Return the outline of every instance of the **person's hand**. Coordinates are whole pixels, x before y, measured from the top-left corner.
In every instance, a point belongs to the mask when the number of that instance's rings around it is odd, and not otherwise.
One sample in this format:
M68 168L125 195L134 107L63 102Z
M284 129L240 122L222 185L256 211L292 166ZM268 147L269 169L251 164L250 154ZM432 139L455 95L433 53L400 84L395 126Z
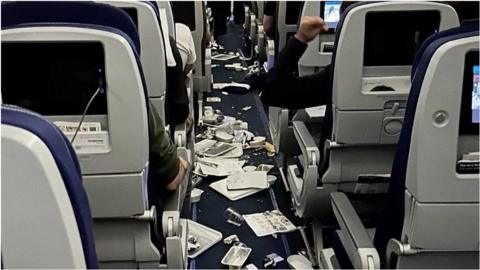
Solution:
M185 175L187 167L187 162L181 158L179 158L180 163L179 164L179 169L177 174L173 181L170 182L166 187L166 189L170 191L174 191L177 190L180 185L181 185Z
M301 18L300 26L299 27L295 36L298 40L304 43L307 43L313 40L322 30L324 31L328 31L328 28L326 24L322 18L318 17L317 17L306 16Z

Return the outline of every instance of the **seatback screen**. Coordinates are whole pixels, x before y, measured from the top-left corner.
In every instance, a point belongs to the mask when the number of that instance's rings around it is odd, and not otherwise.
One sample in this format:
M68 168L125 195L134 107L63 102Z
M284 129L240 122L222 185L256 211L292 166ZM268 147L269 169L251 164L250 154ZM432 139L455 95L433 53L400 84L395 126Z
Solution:
M479 86L480 78L479 51L471 51L466 54L465 61L463 83L462 98L460 122L460 134L475 135L479 135L480 111L480 90Z
M333 31L335 29L340 18L340 11L341 1L326 1L321 3L321 16L327 25L329 29Z
M81 115L90 99L98 88L101 82L105 82L105 59L103 45L98 42L78 42L74 43L58 42L37 42L33 43L19 42L2 42L1 74L2 78L1 86L3 103L17 105L39 113L43 115ZM99 93L92 103L87 114L107 114L107 102L105 93Z
M473 84L472 91L471 118L471 122L474 123L478 124L480 119L480 88L479 83L480 77L479 72L480 66L475 64L472 68L473 76L472 75Z
M416 52L426 38L438 31L440 22L440 15L438 11L391 11L387 12L370 12L366 15L365 24L364 57L364 66L408 66L412 64Z

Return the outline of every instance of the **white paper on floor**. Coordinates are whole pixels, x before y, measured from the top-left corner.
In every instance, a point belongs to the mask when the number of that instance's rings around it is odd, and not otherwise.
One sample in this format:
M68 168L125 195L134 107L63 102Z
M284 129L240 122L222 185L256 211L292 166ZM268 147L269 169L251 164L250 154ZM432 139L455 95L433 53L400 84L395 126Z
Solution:
M261 191L265 189L255 189L257 188L238 190L228 190L226 184L226 180L224 179L211 183L209 186L216 191L227 198L232 201L236 201Z
M265 171L251 171L245 172L237 172L233 173L228 177L226 178L227 186L227 190L240 190L252 188L264 189L268 188L267 176Z
M245 164L245 160L227 159L201 158L197 158L197 162L201 170L204 175L220 176L227 176L233 173L238 172L243 172L242 166Z
M243 215L245 220L249 226L255 233L259 237L260 237L277 233L284 233L293 231L297 228L278 210L274 210L272 211L267 211L262 213L258 213Z

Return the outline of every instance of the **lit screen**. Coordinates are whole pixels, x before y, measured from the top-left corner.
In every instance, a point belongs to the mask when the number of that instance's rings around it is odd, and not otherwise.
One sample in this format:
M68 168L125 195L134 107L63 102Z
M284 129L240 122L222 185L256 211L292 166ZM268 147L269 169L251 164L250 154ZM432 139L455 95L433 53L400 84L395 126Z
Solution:
M331 29L335 29L338 22L340 18L340 11L341 1L327 1L325 2L323 18L324 20L327 24L330 30Z
M480 117L480 86L479 88L480 74L479 76L480 66L478 65L474 65L473 68L473 82L472 99L472 103L471 107L472 111L472 123L479 123Z

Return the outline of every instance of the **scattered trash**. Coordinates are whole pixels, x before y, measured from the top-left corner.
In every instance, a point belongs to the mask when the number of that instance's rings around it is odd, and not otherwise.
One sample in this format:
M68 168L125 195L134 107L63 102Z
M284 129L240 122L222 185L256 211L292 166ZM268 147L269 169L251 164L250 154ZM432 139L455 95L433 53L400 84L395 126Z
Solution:
M264 261L264 268L272 268L276 267L278 263L284 260L284 258L280 256L275 253L272 253L265 256L263 263Z
M225 61L231 60L236 58L239 57L234 54L235 53L229 54L231 53L227 54L220 54L222 53L214 55L211 58L212 60Z
M270 186L272 186L275 182L277 179L277 177L273 175L267 175L267 181Z
M296 230L296 228L280 211L276 210L272 210L261 213L256 213L247 215L243 215L243 217L252 230L253 230L258 237L269 235L276 233L283 233L290 232Z
M268 142L267 141L264 145L264 148L267 152L267 156L271 157L271 156L275 155L275 149L274 145Z
M245 266L245 269L248 270L258 270L258 268L253 264L249 264Z
M232 82L230 83L213 83L212 88L215 90L221 90L230 87L234 87L243 88L247 90L250 90L250 85L248 84Z
M224 239L223 241L225 245L230 245L234 243L239 242L239 240L238 236L234 234L235 235L231 235L225 238Z
M222 233L203 225L188 219L188 225L189 231L188 242L190 245L191 249L188 250L188 257L192 259L196 257L215 244L219 242L223 238Z
M240 158L243 154L243 149L241 144L237 143L227 143L221 142L214 140L209 139L205 139L195 144L195 153L200 156L212 157L231 158Z
M203 190L196 188L194 188L191 193L191 203L196 203L200 201L201 196L204 192Z
M303 255L292 255L287 258L287 260L288 264L291 269L313 269L313 266L311 262Z
M238 172L243 172L242 166L245 164L245 160L225 159L198 158L197 163L200 168L202 174L222 177L223 176L227 176L233 173Z
M244 198L264 190L265 189L255 189L257 188L238 190L228 190L226 186L226 180L224 179L212 183L208 186L211 188L227 198L228 199L232 201L236 201Z
M254 137L253 140L249 143L251 147L255 148L259 148L264 147L265 141L267 139L263 136L256 136L258 137Z
M196 174L192 176L192 187L194 188L199 185L200 185L203 180L203 177L199 175Z
M258 171L265 171L267 173L275 166L268 164L261 164L255 169Z
M256 166L252 166L251 165L243 167L243 171L248 172L256 171L257 167Z
M226 132L222 131L218 131L215 133L215 137L218 141L223 142L231 143L234 137Z
M246 106L242 108L243 111L247 111L251 109L253 107L251 106Z
M212 102L210 103L217 102L215 103L221 102L221 98L219 97L207 97L206 100L208 102Z
M188 252L192 252L200 248L201 247L199 243L198 242L198 237L189 234L188 236L187 243L187 248Z
M250 254L252 250L251 248L245 247L236 246L232 246L222 259L221 263L230 267L241 267L246 261Z
M230 207L226 209L224 213L224 217L225 217L227 222L234 225L238 227L240 227L244 221L244 219L241 214L231 207Z
M227 186L227 190L239 190L255 188L260 189L265 189L269 187L267 180L266 172L262 171L252 171L248 172L237 172L232 174L226 178Z

